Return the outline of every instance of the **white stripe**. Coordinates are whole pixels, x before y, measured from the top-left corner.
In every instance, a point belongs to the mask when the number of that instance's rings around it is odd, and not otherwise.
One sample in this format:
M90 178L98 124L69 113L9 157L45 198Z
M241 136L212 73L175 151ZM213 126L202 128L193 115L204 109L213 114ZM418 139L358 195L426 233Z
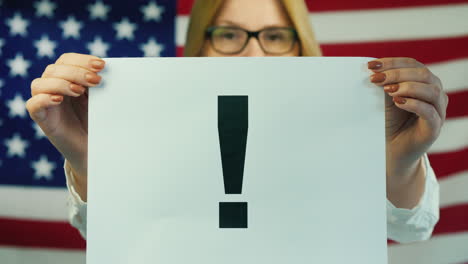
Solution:
M468 4L455 4L451 5L424 7L381 9L367 10L311 13L311 20L315 30L317 39L321 43L350 43L385 40L392 40L434 38L468 35L468 19L464 19L468 13ZM183 47L185 43L189 19L187 15L179 15L176 20L176 44Z
M442 81L443 87L446 92L454 92L464 90L468 90L468 59L459 59L441 63L435 63L427 65L433 74L439 77Z
M67 206L68 196L68 191L64 188L42 188L32 187L0 186L0 217L7 217L33 219L44 220L62 220L67 221L68 210Z
M463 172L445 177L439 180L440 190L440 208L459 204L468 203L468 171ZM468 253L468 247L467 250Z
M416 243L392 245L388 247L389 264L431 264L454 263L463 263L468 260L468 232L460 233L445 235L438 235L426 241Z
M441 130L439 137L431 147L429 150L429 153L436 153L459 150L468 146L468 117L461 118L455 118L446 120Z
M468 4L459 4L457 5L448 5L437 7L433 6L429 7L402 8L382 9L361 11L331 12L311 13L311 20L315 30L319 43L332 43L363 42L381 40L392 40L434 38L457 36L468 34L468 19L464 19L468 13Z
M175 33L176 39L176 45L179 46L184 46L186 41L186 34L188 29L189 21L189 16L187 15L180 15L176 17L175 25L176 29Z
M60 264L64 263L71 264L86 264L86 254L84 250L67 250L37 249L21 248L5 247L1 246L0 249L0 262L6 264Z

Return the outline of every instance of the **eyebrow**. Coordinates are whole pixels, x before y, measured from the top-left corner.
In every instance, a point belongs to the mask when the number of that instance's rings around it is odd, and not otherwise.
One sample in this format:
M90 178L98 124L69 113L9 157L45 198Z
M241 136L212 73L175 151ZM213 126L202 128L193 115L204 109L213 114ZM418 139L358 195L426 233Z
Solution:
M243 28L247 28L242 23L238 23L228 20L221 20L214 24L228 24L234 26L240 27ZM269 24L265 26L260 29L266 28L275 27L290 27L290 25L276 24Z
M241 27L244 26L240 23L238 23L228 20L222 20L217 22L220 24L227 24Z

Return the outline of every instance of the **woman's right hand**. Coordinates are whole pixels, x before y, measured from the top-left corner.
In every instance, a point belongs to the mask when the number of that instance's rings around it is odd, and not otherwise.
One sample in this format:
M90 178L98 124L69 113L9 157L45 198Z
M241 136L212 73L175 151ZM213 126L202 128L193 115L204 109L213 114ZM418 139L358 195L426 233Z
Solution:
M31 117L41 128L50 141L61 153L65 157L75 174L75 178L79 178L80 181L87 182L87 165L88 113L88 87L96 86L101 81L101 77L97 73L104 69L105 62L101 59L95 56L73 53L62 54L55 64L48 65L41 77L32 81L31 86L31 91L32 97L26 102L26 107Z

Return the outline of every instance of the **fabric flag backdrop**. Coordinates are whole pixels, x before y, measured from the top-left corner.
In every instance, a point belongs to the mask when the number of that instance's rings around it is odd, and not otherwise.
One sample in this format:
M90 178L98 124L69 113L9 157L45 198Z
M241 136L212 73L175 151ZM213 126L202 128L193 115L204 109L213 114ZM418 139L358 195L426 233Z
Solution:
M54 0L2 0L0 7L0 263L16 264L23 263L85 263L85 242L67 220L67 193L63 169L63 159L29 117L25 108L25 102L30 96L30 81L40 76L46 65L54 62L59 55L65 52L89 53L104 57L174 56L182 54L189 14L193 0L130 0L114 1L108 0L76 1ZM389 263L468 263L468 0L418 0L398 1L354 0L309 0L308 5L316 34L326 56L412 57L427 65L442 81L450 99L447 120L439 138L430 150L429 156L440 183L440 219L430 240L422 242L402 245L389 241Z

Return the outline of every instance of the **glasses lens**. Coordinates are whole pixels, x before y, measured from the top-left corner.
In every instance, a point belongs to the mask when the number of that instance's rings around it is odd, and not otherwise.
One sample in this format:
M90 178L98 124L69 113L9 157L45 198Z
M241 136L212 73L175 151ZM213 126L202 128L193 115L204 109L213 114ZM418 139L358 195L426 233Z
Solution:
M269 53L278 54L285 53L291 50L295 42L295 34L292 30L286 29L268 29L260 33L259 38L263 47L265 51Z
M226 53L237 53L242 49L245 44L247 37L247 33L239 29L223 27L218 27L213 31L211 36L213 45L215 49L221 52Z

